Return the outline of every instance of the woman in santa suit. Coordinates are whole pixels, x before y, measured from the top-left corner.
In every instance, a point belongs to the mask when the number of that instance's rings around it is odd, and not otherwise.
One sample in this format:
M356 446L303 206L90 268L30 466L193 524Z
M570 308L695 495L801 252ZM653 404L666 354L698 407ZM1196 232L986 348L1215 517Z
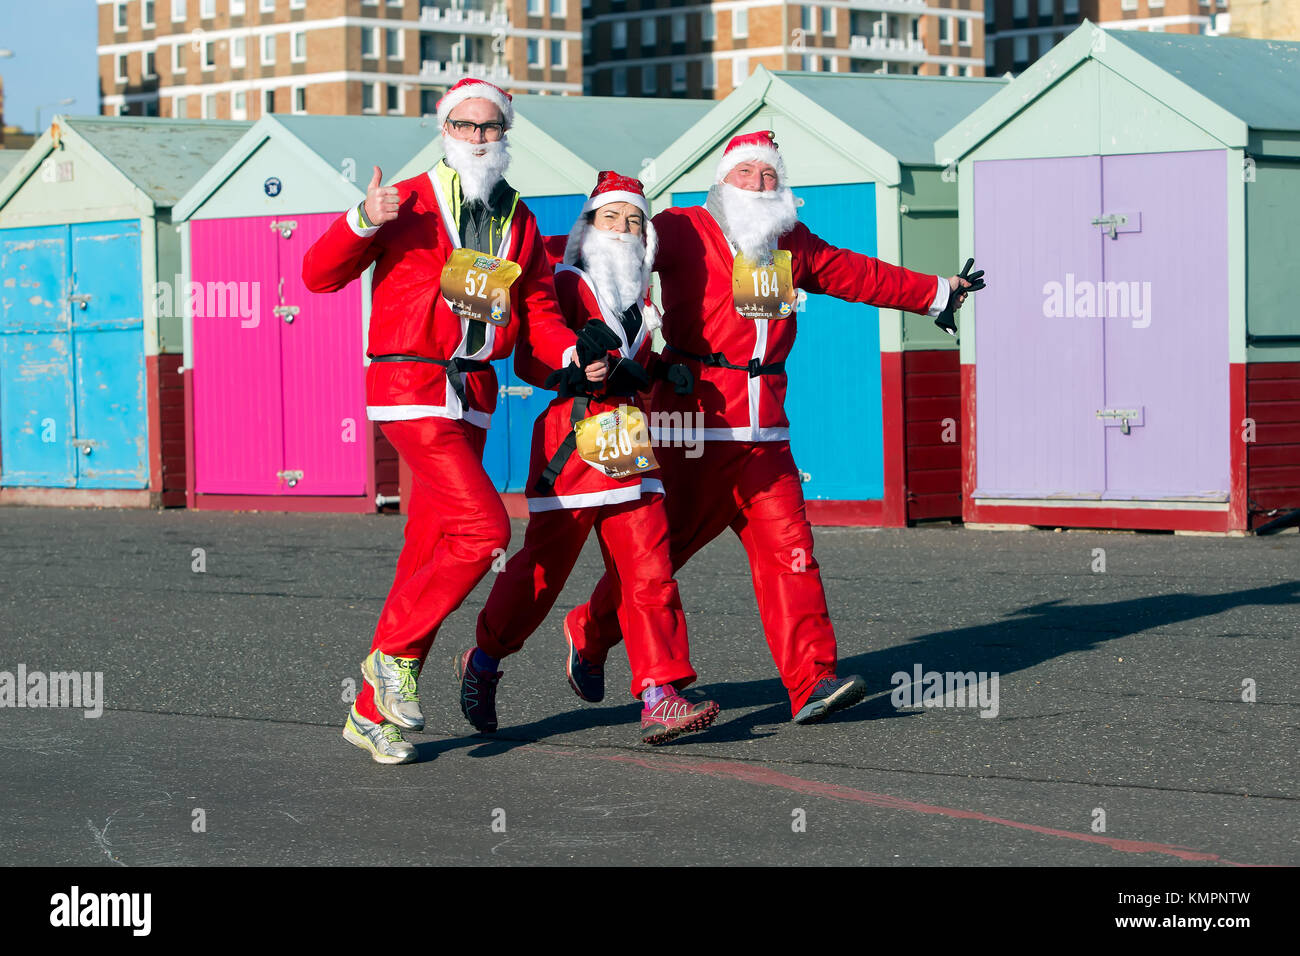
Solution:
M458 658L462 712L479 731L497 729L495 700L501 659L519 650L552 609L592 529L596 530L609 580L620 592L618 616L632 668L631 694L643 701L642 740L653 745L708 726L720 710L714 701L688 702L677 693L697 678L689 660L685 620L669 556L669 534L660 479L644 411L636 397L653 375L684 391L694 385L684 366L667 363L652 351L651 337L659 321L645 294L658 247L640 181L603 171L571 233L555 277L557 296L566 322L591 348L608 349L608 373L600 384L590 386L576 365L571 373L553 373L522 340L516 352L516 370L525 381L559 388L559 395L535 423L527 498L530 516L523 546L497 578L477 623L477 644ZM603 672L584 663L569 646L569 682L581 698L597 702L603 695Z

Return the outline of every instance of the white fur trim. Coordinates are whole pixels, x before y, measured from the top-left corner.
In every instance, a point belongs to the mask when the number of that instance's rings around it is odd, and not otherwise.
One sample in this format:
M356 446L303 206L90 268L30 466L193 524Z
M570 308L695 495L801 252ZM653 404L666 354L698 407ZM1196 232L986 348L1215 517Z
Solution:
M584 202L583 213L591 212L605 205L615 202L626 202L637 206L644 214L649 215L649 209L644 196L638 193L627 191L612 190L589 198Z
M778 150L772 146L746 145L735 148L724 154L719 164L715 178L715 183L722 183L728 174L738 165L745 162L763 162L773 167L777 173L778 185L786 185L786 171Z
M582 213L577 219L569 232L562 261L563 265L576 266L581 259L582 245L588 227L595 228L586 220L586 214ZM642 291L648 288L651 274L653 270L658 247L657 233L651 220L647 218L645 224L645 253L642 272Z
M645 222L645 254L642 275L642 287L643 291L648 288L651 275L654 269L658 246L658 240L657 233L651 220L647 218Z
M451 111L467 99L480 98L488 100L498 107L502 114L507 129L513 126L514 113L511 103L498 88L485 81L480 81L444 95L436 104L436 114L439 128L445 125Z

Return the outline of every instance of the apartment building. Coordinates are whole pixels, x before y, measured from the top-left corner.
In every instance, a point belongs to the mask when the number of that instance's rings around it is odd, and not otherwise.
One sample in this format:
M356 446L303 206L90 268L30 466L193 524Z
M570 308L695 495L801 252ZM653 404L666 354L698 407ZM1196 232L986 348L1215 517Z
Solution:
M488 78L512 92L575 94L582 93L580 0L98 0L101 113L189 118L256 119L270 112L333 114L385 114L415 116L431 113L445 89L467 74Z
M1060 41L1085 18L1107 29L1135 29L1181 33L1216 34L1226 25L1227 0L984 0L985 42L984 56L989 76L1021 72Z
M1300 41L1300 0L1232 0L1232 18L1229 32L1231 36L1294 41Z
M730 93L760 64L769 69L938 75L983 75L983 7L978 0L827 0L815 4L773 0L583 0L583 85L588 94L720 98Z

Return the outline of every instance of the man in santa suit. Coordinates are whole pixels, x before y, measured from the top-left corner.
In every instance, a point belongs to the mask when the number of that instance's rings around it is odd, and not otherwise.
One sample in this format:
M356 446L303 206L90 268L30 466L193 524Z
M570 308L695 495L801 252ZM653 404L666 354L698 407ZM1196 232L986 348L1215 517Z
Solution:
M644 301L657 245L641 181L603 171L570 234L555 280L562 311L571 329L603 337L611 355L609 377L594 385L582 379L581 372L556 375L521 342L514 359L520 377L537 385L554 384L561 393L535 421L527 498L530 515L523 546L496 579L477 624L477 645L460 656L462 712L479 731L495 731L499 660L519 650L551 610L594 527L611 584L619 593L616 612L632 666L631 694L642 701L642 740L654 745L709 726L720 709L713 701L688 702L677 692L697 679L689 660L685 619L669 556L669 528L645 415L635 393L650 386L647 370L686 394L694 383L682 365L662 361L652 350L652 331L658 327L657 313ZM603 672L583 665L571 649L568 660L569 682L581 698L596 701L603 697Z
M457 83L436 105L445 156L430 172L384 188L377 166L364 201L338 218L304 256L302 278L311 292L341 290L374 264L366 382L367 410L412 470L404 545L362 672L365 682L344 727L344 739L369 752L380 763L407 763L417 758L415 749L400 732L424 729L416 681L440 625L476 585L509 541L509 521L500 497L481 465L485 439L497 398L497 380L489 361L510 355L518 335L526 327L532 351L558 368L576 359L576 338L559 313L551 270L534 217L503 177L508 164L506 132L514 119L509 95L490 83L468 78Z
M863 699L867 687L861 676L836 677L837 651L796 466L790 451L784 364L796 337L796 289L933 316L960 302L967 280L923 275L827 244L800 222L772 132L737 135L727 146L704 207L669 208L652 219L660 244L655 266L662 282L665 358L684 362L698 381L691 396L657 385L651 403L660 428L652 430L663 475L673 572L729 526L746 549L766 640L788 693L794 722L811 723ZM602 664L610 647L620 639L619 590L607 576L597 586L590 601L567 614L565 625L577 655L587 668ZM684 431L702 413L703 453L691 457L684 447Z

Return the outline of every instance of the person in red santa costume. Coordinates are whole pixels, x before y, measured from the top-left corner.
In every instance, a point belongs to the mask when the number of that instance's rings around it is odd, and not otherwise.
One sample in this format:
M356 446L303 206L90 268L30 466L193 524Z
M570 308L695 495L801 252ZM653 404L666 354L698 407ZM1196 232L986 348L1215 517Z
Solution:
M665 357L685 363L698 381L692 394L682 395L661 384L654 390L652 431L663 476L673 573L729 526L746 550L766 640L788 693L793 721L808 724L861 700L867 691L863 677L836 675L837 651L798 473L790 451L784 363L795 341L797 289L937 317L962 301L964 288L982 288L964 278L923 275L827 244L800 222L773 133L765 131L736 136L726 148L704 207L668 208L651 220L660 242L655 266L663 288ZM597 668L620 637L619 588L608 576L599 582L590 600L566 615L565 628L582 666ZM702 440L703 450L689 448L688 436ZM691 435L691 425L701 420L703 433Z
M477 644L460 658L462 712L479 731L497 729L496 697L500 660L517 651L546 618L564 586L590 532L595 528L609 579L619 595L616 614L632 666L631 694L642 701L642 740L655 745L709 726L720 710L714 701L687 702L678 692L697 678L689 659L686 624L669 556L669 526L663 503L663 489L637 391L650 388L649 374L663 378L684 395L694 384L684 365L662 361L652 350L652 335L659 318L645 296L658 245L641 181L603 171L569 235L555 279L559 300L570 329L594 340L593 349L610 349L609 377L594 385L577 370L556 374L520 342L515 368L524 381L557 387L559 395L535 422L527 497L530 515L523 546L496 579L477 624ZM603 699L603 671L585 666L569 646L569 683L583 700Z
M384 188L377 166L363 202L334 222L303 256L303 281L313 293L341 290L374 264L366 385L367 410L412 470L404 547L362 671L365 682L345 723L344 738L386 764L415 761L417 752L400 731L424 729L416 681L440 625L474 588L510 540L508 515L482 464L485 438L497 400L497 380L489 361L509 356L524 328L533 352L557 368L576 360L576 338L559 313L552 272L534 216L503 177L509 162L506 133L514 120L510 95L489 83L467 77L450 89L436 104L445 157L429 172ZM596 376L605 374L604 359L585 371Z

